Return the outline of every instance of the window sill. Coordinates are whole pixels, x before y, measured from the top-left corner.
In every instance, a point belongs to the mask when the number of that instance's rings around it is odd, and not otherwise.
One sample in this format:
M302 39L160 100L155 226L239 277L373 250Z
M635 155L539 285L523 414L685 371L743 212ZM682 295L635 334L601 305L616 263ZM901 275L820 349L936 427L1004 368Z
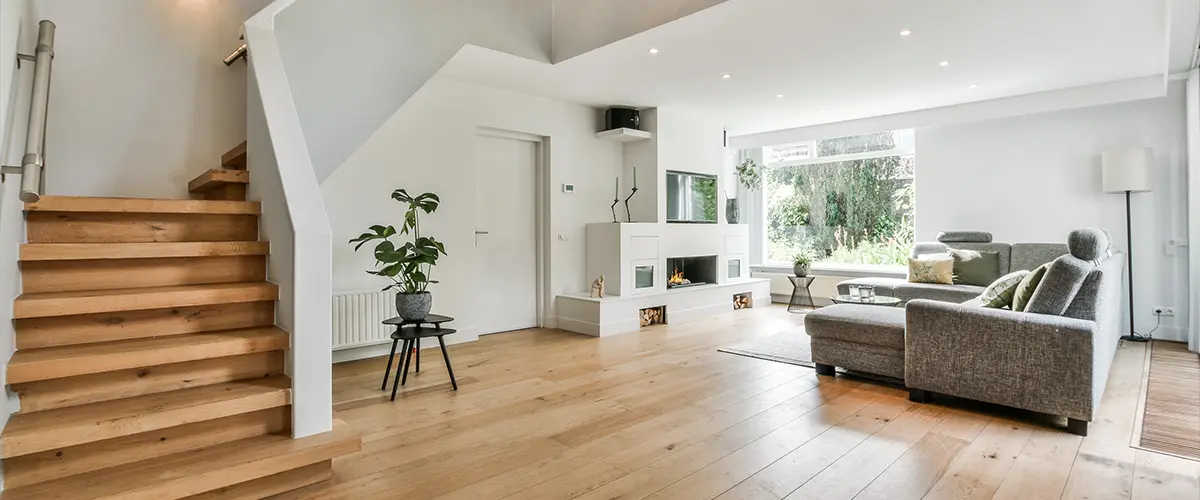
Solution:
M903 266L848 264L835 264L826 263L811 265L810 275L819 276L833 276L854 278L861 277L876 277L903 278L907 277L907 268ZM759 272L785 274L793 274L792 266L772 264L749 265L751 272Z

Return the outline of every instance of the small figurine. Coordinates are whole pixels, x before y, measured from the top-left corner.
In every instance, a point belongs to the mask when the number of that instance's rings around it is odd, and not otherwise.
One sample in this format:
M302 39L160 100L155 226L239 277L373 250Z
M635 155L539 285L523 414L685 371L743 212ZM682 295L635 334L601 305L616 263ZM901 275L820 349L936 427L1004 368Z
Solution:
M605 291L604 287L605 279L604 275L602 275L592 282L591 291L590 297L595 298L605 298Z

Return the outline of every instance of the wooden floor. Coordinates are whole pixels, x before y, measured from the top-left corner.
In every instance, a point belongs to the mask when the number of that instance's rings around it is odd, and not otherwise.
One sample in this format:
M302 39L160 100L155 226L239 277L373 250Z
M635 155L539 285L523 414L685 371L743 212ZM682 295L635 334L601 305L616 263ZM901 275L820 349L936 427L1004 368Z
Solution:
M1139 446L1200 460L1200 357L1195 353L1188 351L1186 344L1155 341L1152 348L1146 386L1146 399Z
M452 394L436 350L426 350L422 371L392 404L379 390L385 358L334 366L336 416L363 434L363 451L335 460L333 481L278 497L334 499L385 498L458 500L517 499L850 499L1083 499L1200 499L1200 463L1130 447L1140 387L1145 345L1134 344L1120 348L1098 419L1085 439L1064 432L1062 420L951 400L922 405L911 403L900 388L842 377L817 377L811 369L716 352L719 347L797 327L803 317L772 307L740 311L696 323L654 327L601 340L558 331L534 330L496 335L450 349L461 390Z

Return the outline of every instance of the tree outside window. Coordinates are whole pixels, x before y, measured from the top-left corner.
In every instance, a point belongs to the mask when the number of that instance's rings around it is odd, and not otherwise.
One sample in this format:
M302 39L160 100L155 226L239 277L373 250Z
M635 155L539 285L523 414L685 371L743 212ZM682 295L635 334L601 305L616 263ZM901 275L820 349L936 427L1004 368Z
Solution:
M805 253L813 256L815 263L905 265L914 239L914 193L913 184L915 169L910 130L905 130L813 141L806 158L795 153L806 150L793 145L765 149L764 158L788 157L792 159L767 164L764 170L764 192L767 204L766 237L768 262L790 263L794 254ZM774 153L773 148L789 152L784 154Z

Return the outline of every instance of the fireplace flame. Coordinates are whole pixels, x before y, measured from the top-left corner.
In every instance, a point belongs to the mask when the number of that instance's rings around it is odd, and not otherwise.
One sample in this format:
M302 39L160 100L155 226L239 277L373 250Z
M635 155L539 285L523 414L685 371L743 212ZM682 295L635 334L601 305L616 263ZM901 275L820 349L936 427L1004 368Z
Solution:
M690 281L684 278L684 274L675 268L673 273L669 279L668 282L669 285L680 285L690 283Z

